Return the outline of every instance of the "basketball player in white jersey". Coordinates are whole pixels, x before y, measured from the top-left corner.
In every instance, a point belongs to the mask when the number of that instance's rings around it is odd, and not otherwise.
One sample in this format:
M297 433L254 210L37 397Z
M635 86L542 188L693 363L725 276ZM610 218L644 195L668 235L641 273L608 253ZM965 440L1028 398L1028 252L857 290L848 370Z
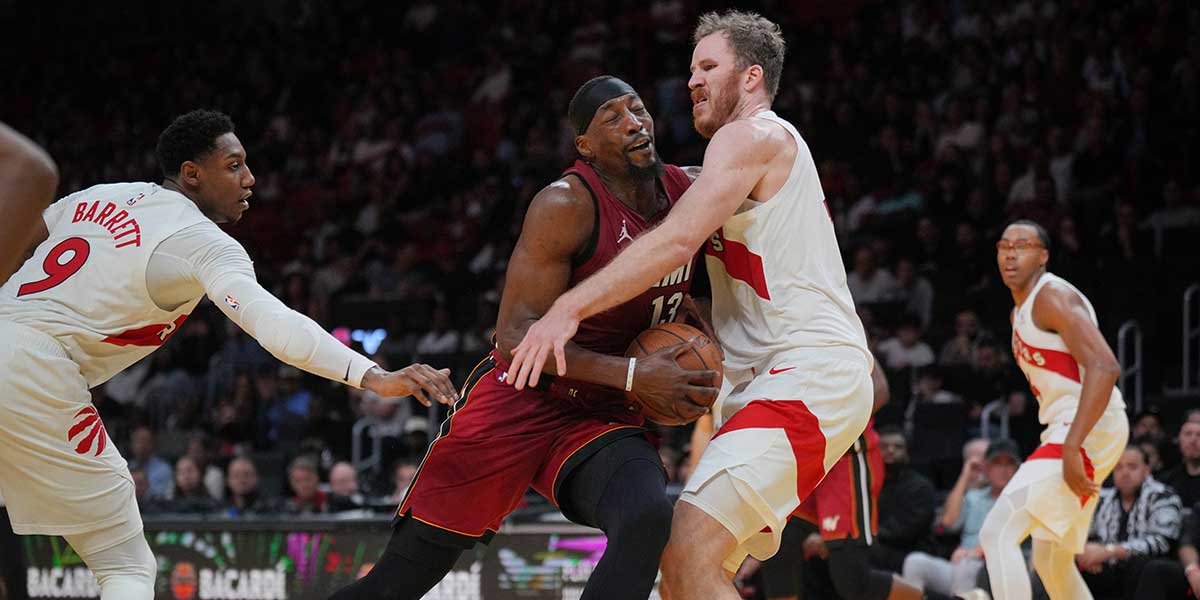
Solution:
M1045 270L1049 255L1049 236L1038 223L1022 220L1008 225L997 245L997 261L1003 281L1011 291L1016 306L1011 313L1013 352L1039 403L1039 420L1045 427L1041 446L1026 459L1000 496L984 523L980 536L994 597L1006 600L1030 599L1031 585L1019 544L1032 534L1034 566L1052 600L1092 598L1073 561L1076 554L1083 551L1091 518L1097 505L1099 485L1113 470L1127 443L1129 428L1121 393L1113 386L1121 373L1119 365L1098 328L1095 311L1085 296L1073 285ZM1120 546L1106 548L1112 558L1125 559L1129 552Z
M0 216L0 275L0 282L4 281L20 263L35 230L34 224L41 212L52 200L58 181L57 167L47 153L27 138L0 122Z
M194 111L176 119L160 136L157 152L166 182L102 184L62 198L44 211L34 254L0 289L0 437L0 487L17 534L63 535L97 577L103 600L152 599L156 562L144 537L128 466L109 438L87 391L155 350L174 333L204 295L278 359L318 375L390 397L414 394L423 401L452 402L456 394L445 372L418 364L389 373L327 334L312 320L287 308L257 283L251 262L243 248L215 224L236 221L247 208L254 178L246 164L246 154L227 115L211 111Z
M769 110L782 70L785 43L777 25L753 13L704 14L696 30L690 82L695 126L709 141L701 174L660 225L636 239L606 267L561 297L515 349L510 378L517 387L536 382L545 361L553 351L560 374L564 369L563 344L574 334L580 319L598 313L654 284L707 242L706 254L713 294L713 323L725 354L724 369L731 390L713 406L716 433L687 484L677 507L662 569L672 599L737 599L730 578L747 554L766 559L775 553L787 518L864 430L872 409L872 359L846 283L845 270L812 155L795 128Z

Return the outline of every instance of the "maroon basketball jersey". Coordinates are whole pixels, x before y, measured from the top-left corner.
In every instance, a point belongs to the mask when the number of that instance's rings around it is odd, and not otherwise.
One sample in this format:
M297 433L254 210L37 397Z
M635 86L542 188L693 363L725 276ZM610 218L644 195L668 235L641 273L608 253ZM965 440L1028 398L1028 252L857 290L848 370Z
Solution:
M623 355L629 345L638 334L653 325L673 320L684 296L689 290L696 262L694 256L687 264L681 265L645 292L621 304L581 322L573 341L581 347L596 352L613 355ZM597 216L593 252L574 268L570 282L572 287L603 267L638 236L661 221L691 183L686 173L675 165L666 165L664 174L659 180L669 199L668 207L647 220L609 192L593 168L578 159L563 175L574 174L582 179L590 190L597 207Z

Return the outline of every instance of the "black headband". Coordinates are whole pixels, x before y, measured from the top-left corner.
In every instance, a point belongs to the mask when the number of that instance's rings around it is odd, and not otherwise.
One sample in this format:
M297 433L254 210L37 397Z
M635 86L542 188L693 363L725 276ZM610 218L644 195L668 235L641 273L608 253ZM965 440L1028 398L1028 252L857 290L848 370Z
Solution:
M583 84L575 94L570 102L568 110L568 117L575 129L576 135L583 135L598 109L605 103L617 97L636 93L632 86L620 79L612 76L601 76L592 79Z

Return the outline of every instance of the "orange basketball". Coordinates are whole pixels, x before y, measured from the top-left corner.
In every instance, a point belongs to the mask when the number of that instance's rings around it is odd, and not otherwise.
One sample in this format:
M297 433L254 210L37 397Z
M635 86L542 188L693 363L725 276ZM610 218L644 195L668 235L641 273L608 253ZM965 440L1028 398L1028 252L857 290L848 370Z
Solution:
M701 331L689 325L681 323L667 323L657 325L642 332L630 345L626 353L626 357L641 358L665 347L674 346L683 342L690 342L691 349L677 358L677 363L683 368L689 370L715 370L718 375L715 385L720 386L722 371L721 353L717 344ZM627 397L641 412L646 419L664 425L682 425L695 420L685 418L673 412L668 414L642 403L634 392L626 392ZM713 398L699 398L688 396L689 400L700 405L710 406Z

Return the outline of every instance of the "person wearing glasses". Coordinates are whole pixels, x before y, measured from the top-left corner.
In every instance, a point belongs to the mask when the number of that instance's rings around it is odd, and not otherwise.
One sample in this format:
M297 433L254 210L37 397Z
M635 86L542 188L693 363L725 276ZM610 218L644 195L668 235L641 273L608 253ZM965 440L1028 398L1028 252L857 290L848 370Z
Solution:
M1003 282L1011 291L1015 305L1011 313L1013 352L1039 403L1039 422L1045 426L1041 445L1022 464L988 514L980 534L994 598L1029 600L1032 588L1020 545L1027 536L1033 536L1033 564L1052 600L1092 598L1075 564L1076 555L1083 552L1098 498L1099 484L1113 471L1127 443L1129 429L1122 396L1114 386L1121 368L1098 328L1095 310L1084 294L1067 281L1047 271L1051 244L1046 230L1035 221L1021 220L1010 223L997 243L997 262ZM1105 547L1106 558L1123 559L1131 552L1119 544Z

